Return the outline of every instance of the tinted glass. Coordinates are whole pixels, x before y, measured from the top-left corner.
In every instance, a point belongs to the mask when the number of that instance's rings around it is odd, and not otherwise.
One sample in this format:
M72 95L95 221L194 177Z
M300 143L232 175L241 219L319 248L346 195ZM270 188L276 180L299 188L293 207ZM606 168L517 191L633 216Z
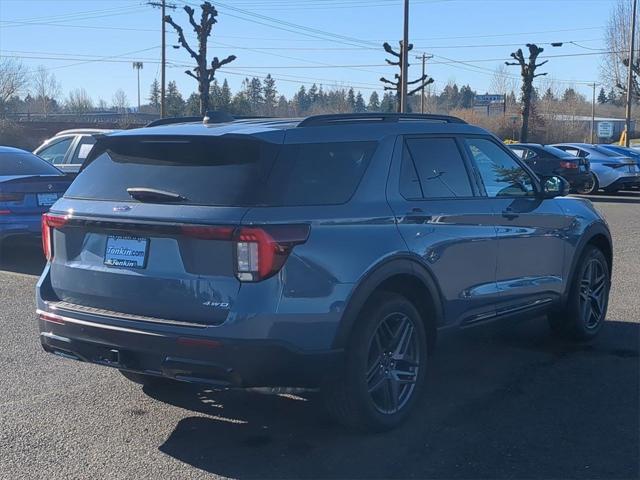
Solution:
M460 152L454 139L450 138L425 138L423 139L407 139L406 144L407 148L404 154L408 153L415 166L425 198L458 197L468 197L473 195L469 177Z
M534 195L534 189L532 179L528 173L510 156L497 145L488 139L476 138L465 140L477 167L484 184L486 192L489 197L512 196L527 196Z
M91 136L83 136L76 147L75 151L71 160L69 163L74 164L81 164L85 161L93 146L96 142L96 139Z
M266 184L262 197L257 203L268 205L311 205L340 204L349 200L354 193L364 173L377 146L377 142L341 142L332 143L284 145Z
M556 157L561 158L573 158L576 156L558 148L550 146L544 146L543 149L550 154Z
M420 183L413 160L405 143L403 151L403 156L401 165L400 182L400 192L403 197L407 199L422 199L423 197L422 189Z
M60 171L51 165L34 155L29 153L8 153L0 152L0 176L25 175L61 175Z
M519 147L508 147L520 158L524 158L525 151L523 148Z
M90 159L67 192L66 197L121 201L132 200L126 189L136 187L157 189L178 194L186 198L184 203L206 205L234 206L275 205L303 205L341 203L349 199L355 190L368 164L377 143L371 142L289 145L281 146L252 138L196 137L107 137L101 139Z
M609 157L614 157L625 156L625 153L615 151L605 148L597 146L593 146L592 148L597 152Z
M38 153L38 155L46 160L51 163L56 164L63 164L65 155L71 144L73 140L73 137L68 137L57 142L45 148Z

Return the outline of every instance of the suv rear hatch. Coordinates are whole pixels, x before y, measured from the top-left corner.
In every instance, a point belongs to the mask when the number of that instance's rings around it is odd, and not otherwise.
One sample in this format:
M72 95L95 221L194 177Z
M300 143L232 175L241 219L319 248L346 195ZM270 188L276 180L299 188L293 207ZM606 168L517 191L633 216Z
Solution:
M310 230L309 223L274 222L263 216L260 224L244 224L243 219L253 207L268 207L343 204L352 197L377 147L377 142L361 141L283 144L284 130L247 134L173 136L161 135L119 135L101 138L81 172L51 215L46 216L43 234L45 252L49 250L52 288L58 299L78 309L87 308L164 320L210 325L224 322L238 295L242 283L264 280L281 269L294 246L307 240Z
M204 324L219 324L225 320L240 288L235 269L232 235L253 201L253 196L270 170L279 145L249 136L193 136L187 137L127 136L102 138L81 173L51 214L46 216L43 234L45 250L50 249L52 287L55 295L69 307L149 317L153 319Z

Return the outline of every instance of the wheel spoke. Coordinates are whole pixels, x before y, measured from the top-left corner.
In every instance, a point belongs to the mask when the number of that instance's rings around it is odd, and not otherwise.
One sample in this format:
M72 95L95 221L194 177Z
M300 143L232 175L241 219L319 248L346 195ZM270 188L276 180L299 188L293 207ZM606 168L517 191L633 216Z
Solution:
M413 325L407 317L404 317L399 326L394 337L391 348L392 350L392 355L396 356L404 354L408 348L413 334Z
M368 391L370 394L375 392L385 385L388 379L384 373L385 372L381 372L378 376L375 382L373 382L373 385L368 385Z
M400 386L398 381L395 378L391 377L387 380L389 380L390 391L391 405L391 410L395 412L398 409L400 397Z

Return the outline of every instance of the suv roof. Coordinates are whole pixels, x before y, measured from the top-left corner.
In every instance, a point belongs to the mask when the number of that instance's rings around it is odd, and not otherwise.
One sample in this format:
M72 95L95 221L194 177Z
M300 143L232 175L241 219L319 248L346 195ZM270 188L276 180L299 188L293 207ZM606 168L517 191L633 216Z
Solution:
M242 134L251 135L296 129L323 127L327 128L340 127L340 131L358 132L359 136L378 137L389 134L450 133L487 134L486 130L468 124L459 118L444 115L400 114L364 113L366 114L342 114L320 115L303 118L264 118L242 119L219 123L190 122L161 125L117 132L111 136L148 135L207 135L216 136L228 134Z

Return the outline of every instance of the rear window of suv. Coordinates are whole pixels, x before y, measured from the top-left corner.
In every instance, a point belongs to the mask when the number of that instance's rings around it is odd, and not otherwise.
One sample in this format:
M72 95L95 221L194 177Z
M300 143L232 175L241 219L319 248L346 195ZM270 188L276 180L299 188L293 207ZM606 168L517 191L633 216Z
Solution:
M225 206L284 206L341 204L349 200L355 191L377 146L377 142L349 142L281 145L262 141L253 137L224 136L220 137L109 137L98 143L95 155L64 195L69 198L120 201L131 201L127 188L149 188L178 194L186 199L183 203L198 205Z

